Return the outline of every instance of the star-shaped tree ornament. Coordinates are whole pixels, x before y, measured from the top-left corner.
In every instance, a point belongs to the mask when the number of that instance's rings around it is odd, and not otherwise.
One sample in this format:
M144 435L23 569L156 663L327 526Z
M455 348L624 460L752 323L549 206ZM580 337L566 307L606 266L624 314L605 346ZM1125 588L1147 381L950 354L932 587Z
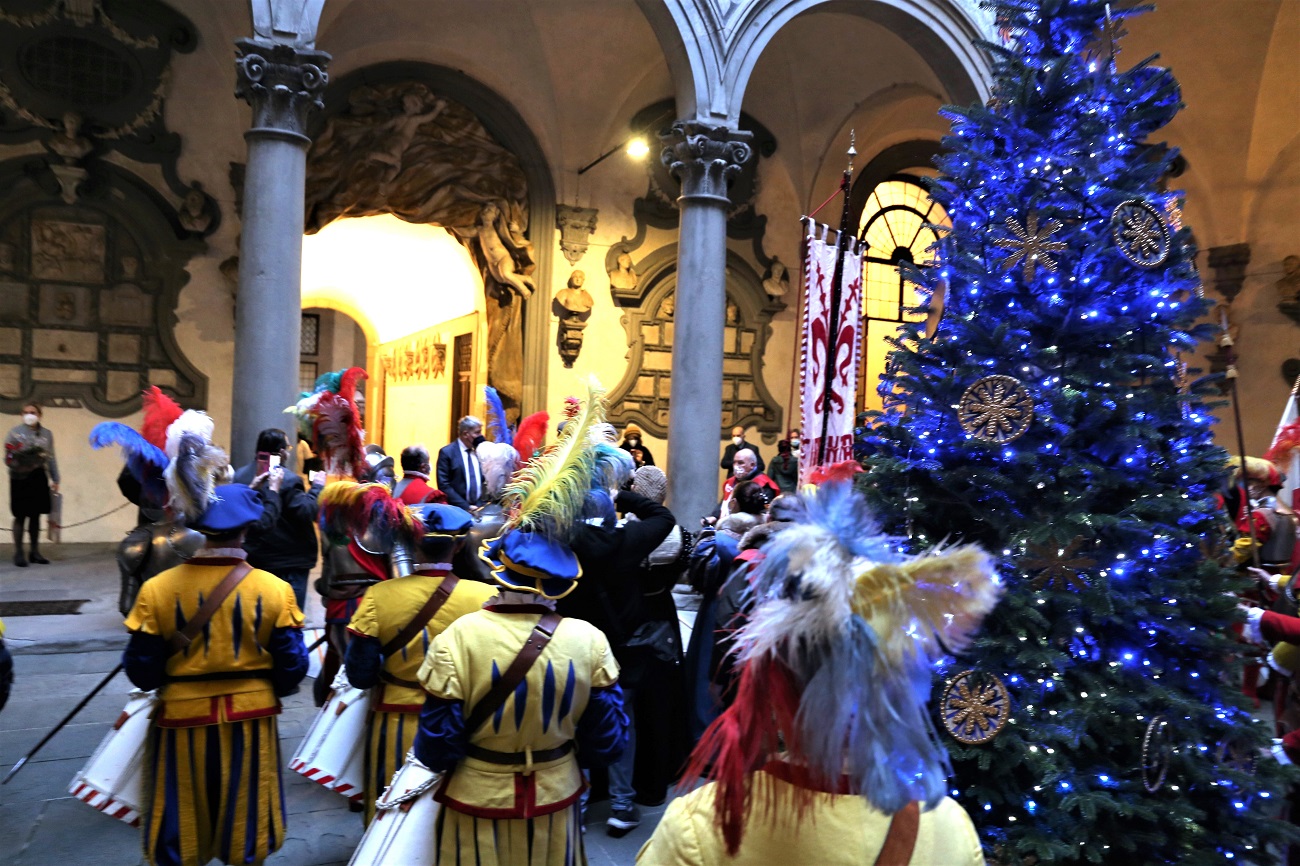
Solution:
M1027 558L1022 562L1027 572L1038 572L1032 582L1036 589L1053 589L1079 591L1091 585L1082 572L1095 566L1097 560L1077 554L1086 541L1082 536L1077 536L1063 547L1054 542L1040 544L1026 543Z
M1001 263L1004 269L1009 270L1019 264L1023 266L1025 281L1032 281L1039 266L1050 272L1056 272L1057 268L1049 253L1062 251L1068 249L1068 244L1060 241L1049 241L1049 237L1061 229L1063 225L1059 220L1049 219L1040 229L1038 212L1032 211L1027 214L1024 226L1012 216L1004 221L1015 237L994 239L994 245L1014 251Z

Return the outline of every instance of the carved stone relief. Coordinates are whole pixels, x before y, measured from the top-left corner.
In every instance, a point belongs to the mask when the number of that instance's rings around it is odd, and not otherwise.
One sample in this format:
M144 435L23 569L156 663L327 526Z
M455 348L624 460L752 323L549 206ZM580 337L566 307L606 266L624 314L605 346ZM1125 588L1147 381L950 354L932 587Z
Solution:
M588 249L590 235L597 229L598 209L586 208L570 205L559 204L556 208L556 217L557 227L561 232L560 246L565 258L572 264L577 264Z
M348 92L345 105L325 117L308 156L306 225L309 234L338 218L390 213L409 222L445 226L469 248L483 276L487 298L488 345L487 350L488 382L499 391L507 410L516 410L523 396L523 303L534 291L535 254L527 235L529 226L528 181L517 156L497 141L468 107L431 91L427 85L414 80L376 85L358 85Z
M642 262L637 294L619 301L627 311L621 320L628 334L629 348L627 373L610 394L610 420L617 425L635 421L656 436L666 436L670 406L676 282L676 245L669 245L654 252ZM727 256L727 295L723 361L723 414L720 435L734 426L755 426L762 433L782 433L783 410L769 392L762 377L763 356L770 333L770 319L786 305L765 295L760 278L744 260L729 250Z

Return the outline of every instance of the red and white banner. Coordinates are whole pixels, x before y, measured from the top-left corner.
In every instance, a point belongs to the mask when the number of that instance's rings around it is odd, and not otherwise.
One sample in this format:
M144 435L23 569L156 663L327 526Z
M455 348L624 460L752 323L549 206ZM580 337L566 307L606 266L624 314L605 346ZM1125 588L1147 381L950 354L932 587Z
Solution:
M852 458L861 334L861 314L863 295L863 268L861 250L855 240L850 240L843 262L838 316L833 315L835 266L838 252L836 245L826 239L837 234L826 226L810 221L804 270L805 288L804 326L801 343L801 402L802 416L800 462L800 479L805 482L816 465L832 465Z

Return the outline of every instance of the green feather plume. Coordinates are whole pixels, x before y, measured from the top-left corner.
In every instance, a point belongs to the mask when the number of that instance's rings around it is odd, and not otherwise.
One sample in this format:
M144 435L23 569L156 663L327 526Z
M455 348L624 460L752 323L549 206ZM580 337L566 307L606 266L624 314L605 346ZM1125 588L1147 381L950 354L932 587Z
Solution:
M566 424L557 442L520 468L503 490L502 498L509 514L505 529L519 529L567 538L572 528L580 519L595 467L596 456L590 434L593 427L605 421L604 389L593 376L588 383L588 397L578 416Z

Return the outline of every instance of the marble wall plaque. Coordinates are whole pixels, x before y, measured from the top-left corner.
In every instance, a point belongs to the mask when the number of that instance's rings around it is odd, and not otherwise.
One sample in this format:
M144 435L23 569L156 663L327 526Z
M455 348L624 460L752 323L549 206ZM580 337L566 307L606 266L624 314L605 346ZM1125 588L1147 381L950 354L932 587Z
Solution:
M27 321L29 316L28 311L29 289L27 285L21 283L5 282L0 282L0 321Z
M132 284L122 284L109 289L102 290L100 294L100 320L103 325L143 327L148 325L152 319L153 312L149 297L142 289Z
M0 397L17 398L22 394L21 382L21 366L12 364L0 364Z
M110 402L116 402L125 401L141 390L139 374L134 372L108 371L106 377L107 381L106 396Z
M33 358L93 362L97 359L98 337L97 333L50 329L33 331Z
M94 384L98 378L95 370L59 368L35 367L32 372L33 379L38 382Z
M31 273L36 279L102 284L105 280L106 243L105 226L52 219L33 219L31 225Z
M39 288L39 305L38 320L41 325L60 327L72 325L79 326L89 326L91 316L91 291L89 287L45 284Z
M20 355L22 350L22 331L17 328L0 328L0 354L9 355Z
M138 364L140 360L140 339L137 335L125 334L110 334L107 339L108 349L108 356L107 360L111 363L132 364Z

